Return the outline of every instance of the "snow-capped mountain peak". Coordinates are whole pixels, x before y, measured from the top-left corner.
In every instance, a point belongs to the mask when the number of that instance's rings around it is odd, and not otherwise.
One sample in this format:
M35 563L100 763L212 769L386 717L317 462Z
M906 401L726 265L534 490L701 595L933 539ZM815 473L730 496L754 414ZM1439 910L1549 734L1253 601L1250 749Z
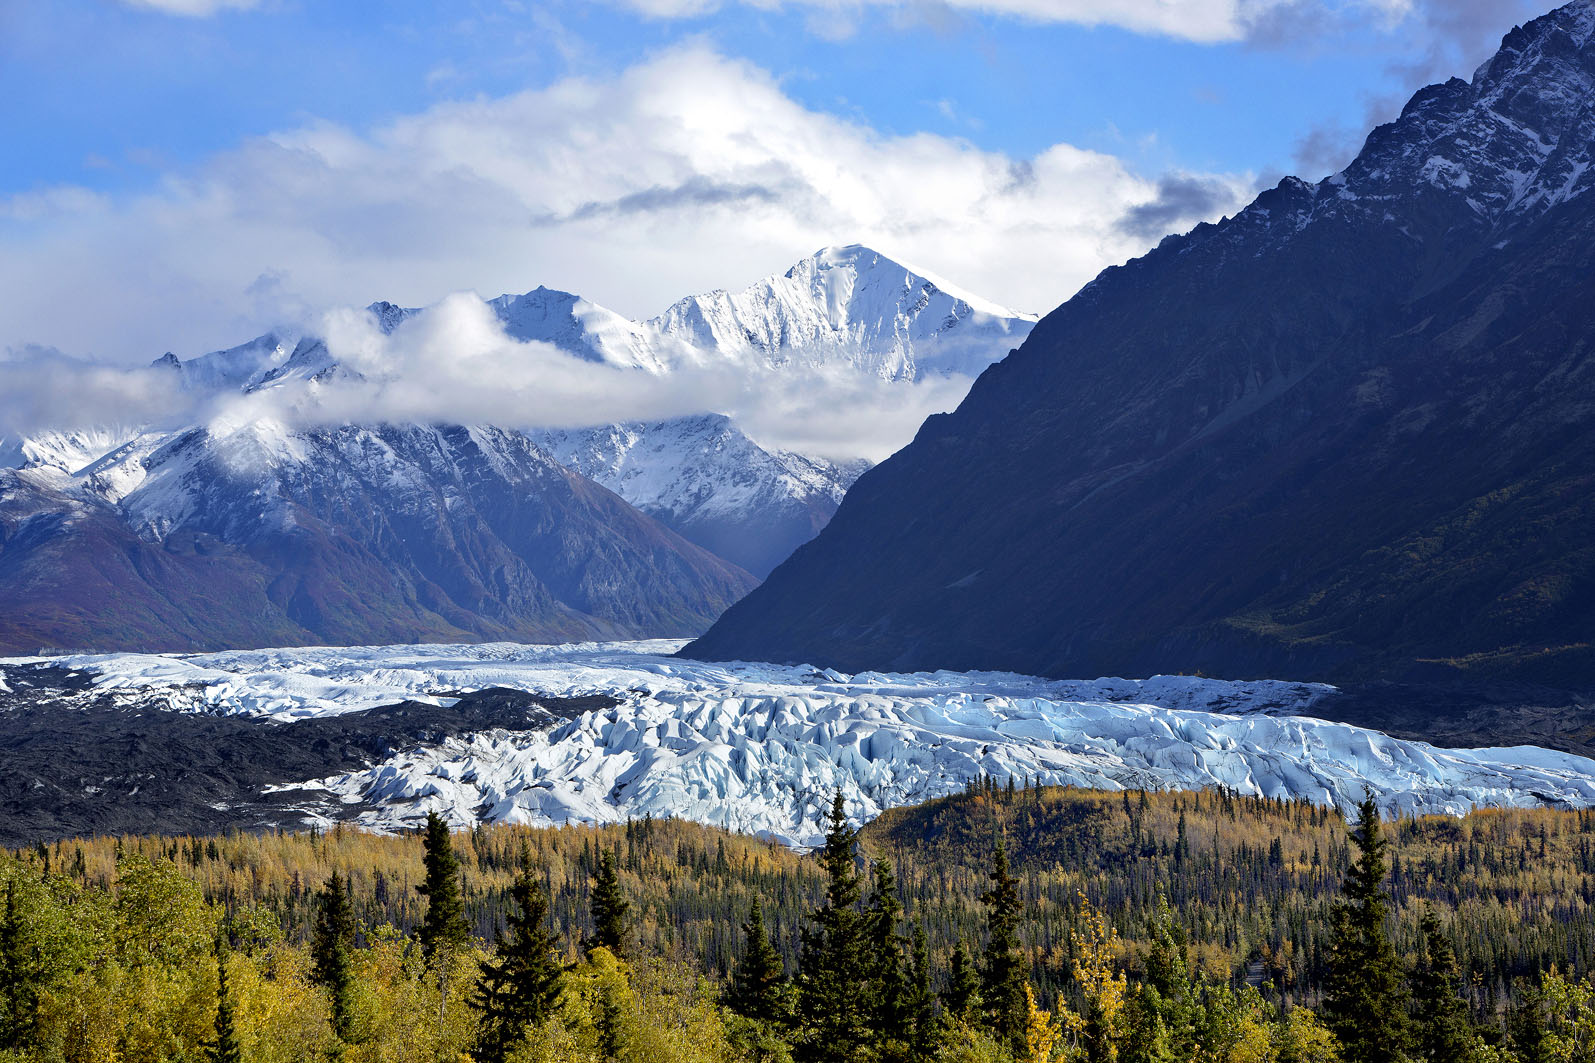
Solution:
M966 305L974 312L994 317L1033 321L1037 317L1004 307L954 286L928 271L889 257L864 245L853 244L839 247L826 247L791 267L784 276L824 289L828 304L849 307L855 292L863 292L879 285L891 286L903 283L910 289L928 293L942 293ZM835 321L836 327L844 327L845 321Z
M238 398L272 392L292 410L327 397L361 377L321 336L280 328L237 346L186 359L166 354L145 371L192 415L166 421L0 440L0 519L45 525L71 526L124 543L163 562L116 578L150 583L158 598L187 559L262 550L260 542L317 544L350 531L369 536L350 557L376 557L401 572L421 541L447 564L418 583L420 627L442 622L450 631L523 630L587 623L612 602L557 602L524 573L483 582L473 565L495 564L494 551L541 556L519 539L457 548L475 532L457 524L473 506L487 506L482 535L498 536L500 512L473 493L485 482L521 483L535 468L538 487L564 492L565 469L603 486L713 558L672 542L662 557L673 573L636 573L689 583L679 615L652 615L611 629L635 634L693 630L748 578L740 566L761 577L825 525L865 463L837 463L763 447L717 409L671 420L544 433L529 425L447 429L432 425L360 424L311 428L265 416L275 405ZM766 387L808 387L806 368L908 381L926 373L977 373L1021 340L1033 321L957 290L862 246L827 249L737 294L717 293L677 303L676 314L640 323L572 293L544 287L487 302L510 340L549 344L575 357L624 371L660 376L687 369L746 370ZM374 630L361 609L288 602L306 613L290 625L271 610L272 638L288 641L344 623L362 639ZM665 532L617 515L618 500L598 501L572 486L573 527L606 513L635 541ZM390 336L426 311L378 301L366 308L377 331ZM72 644L85 628L25 635L22 644ZM170 645L200 644L215 632L161 630ZM270 563L297 564L298 545Z
M775 369L845 367L890 380L912 380L927 375L963 374L973 377L1024 339L1036 318L969 295L862 245L824 248L776 276L767 277L738 292L716 291L683 299L646 324L659 333L743 362Z

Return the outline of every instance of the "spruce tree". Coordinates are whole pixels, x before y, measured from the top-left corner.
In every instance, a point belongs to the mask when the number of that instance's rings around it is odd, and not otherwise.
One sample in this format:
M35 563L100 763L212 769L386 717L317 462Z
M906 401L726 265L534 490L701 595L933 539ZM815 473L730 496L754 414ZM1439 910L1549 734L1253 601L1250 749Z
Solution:
M943 1014L946 1019L953 1022L967 1021L973 1018L980 1005L980 980L978 972L962 942L958 942L950 958L949 983L942 997Z
M429 903L418 934L424 959L435 973L439 988L438 1024L440 1031L445 1018L449 992L449 983L455 954L469 943L470 927L465 918L461 887L460 863L453 851L450 833L446 824L435 812L429 812L423 842L424 882L415 888Z
M1176 922L1166 899L1160 896L1155 913L1148 923L1149 946L1146 957L1146 983L1138 1007L1155 1006L1170 1050L1176 1058L1190 1058L1196 1054L1203 1009L1198 980L1192 969L1185 930ZM1156 1043L1156 1033L1149 1035L1149 1043Z
M1549 1002L1544 981L1529 986L1518 980L1514 980L1518 1000L1509 1012L1508 1025L1511 1046L1514 1050L1514 1058L1522 1063L1560 1063L1553 1053L1548 1018Z
M330 996L332 1026L339 1041L351 1042L353 1034L353 1001L354 979L352 961L355 927L346 881L335 871L317 895L317 911L313 928L311 952L313 962L312 981L326 989Z
M37 973L32 950L27 945L25 920L14 880L7 880L4 908L0 913L0 1049L21 1049L31 1039L36 1025L38 994Z
M999 1041L1010 1048L1017 1057L1026 1050L1028 1018L1027 976L1020 950L1018 931L1021 909L1016 880L1010 873L1004 842L999 838L996 844L990 873L991 887L981 898L987 909L988 939L981 967L981 998L986 1026Z
M429 812L424 837L424 859L425 880L415 888L429 902L418 935L425 959L433 962L468 943L470 936L470 927L465 918L461 887L461 865L453 850L450 833L446 824L435 812Z
M1460 982L1454 950L1432 908L1426 905L1421 920L1422 941L1420 954L1412 979L1412 993L1416 1031L1416 1058L1434 1063L1467 1063L1474 1055L1474 1036L1459 989Z
M743 925L746 941L744 953L732 975L725 1002L731 1010L747 1018L776 1025L783 1025L791 1019L786 980L780 955L771 942L765 926L761 904L757 896L753 901L748 920Z
M931 975L927 941L923 927L917 924L913 928L912 947L909 971L909 989L905 1004L910 1030L908 1059L913 1063L926 1063L936 1057L940 1046L940 1031L936 1013L936 998L931 987Z
M854 855L855 832L848 826L841 790L834 797L822 859L828 878L825 904L811 915L812 928L805 928L799 976L798 1053L801 1060L829 1063L851 1063L869 1058L872 1041L866 995L868 984L863 952L863 926L858 907L860 888Z
M1138 984L1128 994L1125 1002L1123 1027L1124 1033L1118 1045L1118 1063L1173 1063L1177 1060L1192 1058L1192 1055L1176 1055L1164 1015L1164 1003L1156 988L1149 984Z
M583 943L588 953L599 947L606 948L618 957L623 953L626 935L626 920L630 905L621 891L614 855L611 850L604 850L600 856L590 900L590 913L593 925L593 934Z
M208 1063L242 1063L242 1053L237 1034L232 996L227 977L227 948L223 942L218 940L215 953L218 974L217 1007L215 1022L215 1041L208 1051Z
M864 953L869 981L869 1002L872 1012L872 1028L880 1039L906 1048L911 1032L911 1018L907 1009L908 979L898 926L902 913L894 874L889 861L877 860L872 866L872 889L864 915Z
M1344 1063L1396 1063L1404 1059L1409 1037L1402 972L1387 931L1388 899L1384 889L1388 844L1383 837L1377 805L1370 792L1360 804L1358 821L1352 837L1360 852L1343 883L1342 896L1332 910L1331 943L1325 994L1330 1024L1342 1044Z
M520 858L520 870L510 892L514 907L507 917L509 932L498 937L495 959L485 962L470 1005L481 1014L477 1042L472 1056L480 1063L501 1063L529 1029L544 1023L553 1013L563 983L563 971L557 959L558 938L547 928L549 900L545 887L533 877L529 851L523 842Z

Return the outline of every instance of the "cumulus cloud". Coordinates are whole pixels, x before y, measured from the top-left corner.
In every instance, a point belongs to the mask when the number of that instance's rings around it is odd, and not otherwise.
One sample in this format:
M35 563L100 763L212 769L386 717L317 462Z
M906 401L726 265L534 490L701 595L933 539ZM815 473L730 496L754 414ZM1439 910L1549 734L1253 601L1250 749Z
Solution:
M1350 30L1373 28L1404 44L1401 55L1387 65L1386 73L1409 92L1453 76L1470 77L1476 67L1495 51L1506 32L1513 26L1544 12L1546 6L1538 0L1250 0L1241 17L1245 38L1252 45L1274 48L1314 48L1343 39ZM1370 124L1390 120L1407 97L1389 97L1370 102Z
M1355 157L1367 135L1367 130L1354 131L1340 123L1317 125L1296 141L1294 157L1298 175L1316 181L1336 173L1345 168Z
M686 294L747 284L829 244L862 242L927 267L969 290L1021 310L1050 310L1104 268L1146 249L1152 222L1128 232L1120 219L1165 197L1157 181L1135 173L1116 157L1060 144L1027 159L981 149L963 138L889 134L799 105L766 71L695 44L664 52L608 80L569 78L543 90L441 105L365 131L321 121L248 142L141 194L114 198L47 192L0 203L0 348L43 342L80 355L143 362L170 348L184 357L237 342L280 323L265 316L272 307L362 305L377 299L424 306L445 292L469 288L487 296L545 285L573 291L636 319L651 316ZM1214 177L1232 198L1212 197L1213 214L1228 212L1251 192L1245 177Z
M926 416L953 409L973 384L969 377L953 376L911 383L891 382L844 368L776 370L723 360L706 351L666 375L585 360L548 344L511 339L492 310L475 293L456 293L385 333L369 311L341 307L320 314L313 327L342 371L317 380L292 375L250 391L184 389L176 372L163 365L129 368L86 362L43 347L12 351L0 361L7 387L0 394L0 442L48 430L67 431L119 426L160 430L202 423L221 433L243 425L265 423L303 430L352 423L462 423L524 428L575 428L629 421L655 421L708 412L726 413L762 445L832 458L881 460L908 442Z
M101 364L74 358L48 347L29 346L0 353L0 438L29 436L47 430L68 430L110 425L176 425L195 413L194 401L173 388L171 378L147 369Z
M1137 32L1163 35L1206 43L1238 39L1245 35L1249 9L1274 2L1268 0L1023 0L741 0L754 7L808 9L815 17L810 20L815 31L835 35L838 27L847 32L861 13L873 9L918 21L935 20L939 12L983 13L1022 18L1036 22L1115 26ZM613 0L643 14L658 18L699 17L725 6L720 0Z
M452 295L384 336L369 313L345 310L328 314L323 323L330 354L361 378L308 389L265 390L250 397L274 420L307 425L398 421L485 423L531 428L579 427L628 421L653 421L710 411L726 414L763 445L831 457L882 459L906 443L926 416L954 408L973 382L962 376L896 383L844 368L775 371L761 366L721 361L711 353L663 375L584 360L544 343L520 341L506 336L496 315L473 293Z
M1395 119L1413 92L1424 86L1454 77L1470 78L1481 63L1494 53L1508 29L1543 12L1544 5L1533 0L1260 0L1242 15L1247 43L1257 47L1312 50L1343 43L1354 33L1371 29L1402 45L1398 56L1385 64L1386 88L1364 95L1361 119L1352 125L1337 120L1312 127L1296 143L1294 162L1300 175L1314 180L1340 170L1354 158L1370 129Z

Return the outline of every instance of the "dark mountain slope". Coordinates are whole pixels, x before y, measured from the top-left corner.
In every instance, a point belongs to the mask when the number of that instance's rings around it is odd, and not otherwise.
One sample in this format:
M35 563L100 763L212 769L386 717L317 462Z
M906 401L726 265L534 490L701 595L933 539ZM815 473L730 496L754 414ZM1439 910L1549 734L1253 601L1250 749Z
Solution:
M1595 340L1595 116L1595 7L1582 0L1512 33L1471 84L1457 80L1420 91L1397 122L1376 130L1348 170L1316 186L1289 178L1233 219L1167 240L1148 256L1106 273L1040 324L1020 350L986 372L956 413L928 420L912 445L858 481L830 526L685 652L698 657L813 661L845 668L1008 668L1057 676L1192 671L1339 679L1487 674L1574 685L1595 685L1595 380L1589 360Z
M138 487L114 500L93 489L83 476L40 470L0 471L0 654L56 648L174 650L315 643L353 644L498 639L553 641L693 634L756 582L749 574L689 543L603 488L560 465L519 433L489 428L357 427L283 434L253 426L225 436L202 428L181 434L137 461Z

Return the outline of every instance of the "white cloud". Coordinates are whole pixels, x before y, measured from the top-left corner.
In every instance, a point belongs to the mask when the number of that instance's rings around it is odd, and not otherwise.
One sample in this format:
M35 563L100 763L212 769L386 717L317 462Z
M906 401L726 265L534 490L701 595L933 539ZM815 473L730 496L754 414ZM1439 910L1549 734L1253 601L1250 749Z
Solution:
M544 343L512 340L488 306L473 293L456 293L384 335L369 311L343 307L322 313L311 323L334 359L350 372L325 382L294 378L249 392L187 392L175 386L177 377L161 367L119 367L73 359L52 350L31 347L0 357L0 442L49 430L90 430L112 424L170 428L204 423L221 432L256 423L308 428L355 423L465 423L527 428L579 427L635 420L660 420L710 411L728 414L762 444L821 456L881 460L905 444L928 415L953 409L973 382L957 376L906 384L846 370L781 370L706 358L665 375L584 360Z
M1245 35L1245 7L1254 6L1257 0L741 0L754 7L808 9L827 18L819 25L847 27L857 15L870 8L881 9L895 15L918 17L941 10L1009 16L1033 21L1114 26L1142 33L1158 34L1206 43L1238 39ZM698 17L725 6L720 0L614 0L624 6L655 18Z
M214 15L223 10L244 10L258 6L260 0L119 0L126 6L138 9L150 10L172 15L188 17L206 17Z
M49 348L29 347L0 353L0 443L13 436L25 436L49 429L75 429L109 425L159 425L181 420L195 412L191 401L171 388L170 381L147 369L107 365L75 359Z
M386 421L456 422L554 428L669 418L710 411L728 414L764 445L835 457L880 460L905 444L928 415L956 407L973 381L965 377L934 379L907 385L847 370L775 370L709 359L662 376L580 359L543 343L517 341L506 336L495 314L473 293L451 296L384 336L368 313L346 310L327 313L320 325L332 356L364 377L305 392L294 389L266 390L249 397L272 419L289 423L335 424Z
M1182 211L1170 207L1166 183L1136 175L1115 157L1059 144L1028 160L983 150L965 140L926 134L887 137L860 123L806 110L761 69L694 46L669 51L610 80L566 80L543 90L436 107L365 132L323 122L248 142L139 196L110 200L63 191L0 204L0 349L36 342L106 359L145 360L171 348L183 357L236 342L317 308L386 299L417 306L464 287L489 295L547 285L579 293L637 319L650 316L685 294L744 285L828 244L863 242L922 265L973 291L1019 309L1046 310L1064 300L1104 267L1139 252L1156 239L1147 217L1174 228L1232 209L1249 190L1245 178L1202 178L1212 194Z

